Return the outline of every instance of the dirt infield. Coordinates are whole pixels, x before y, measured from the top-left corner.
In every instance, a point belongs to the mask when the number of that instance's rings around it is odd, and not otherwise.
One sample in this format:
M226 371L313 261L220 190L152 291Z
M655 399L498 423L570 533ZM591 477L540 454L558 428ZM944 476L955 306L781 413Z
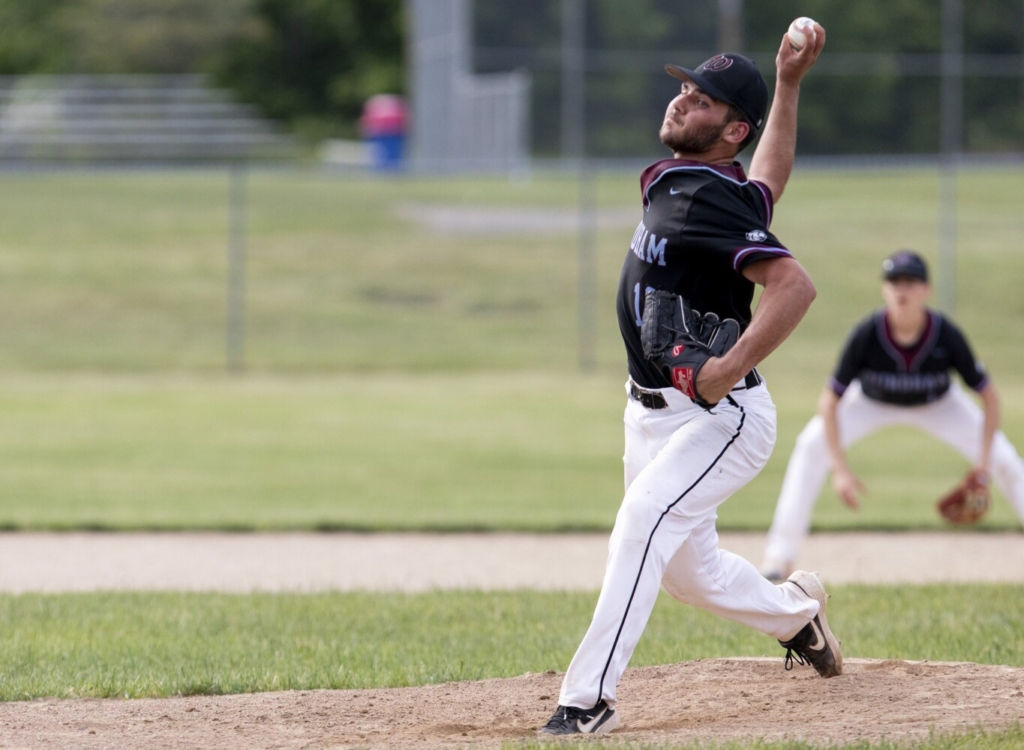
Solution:
M62 534L0 533L0 592L119 590L260 591L424 591L434 589L482 589L596 590L600 587L607 551L607 534L315 534L293 533L261 534L168 533L160 534ZM809 536L799 566L819 572L826 583L1024 582L1024 533L854 533L816 534ZM720 546L758 564L764 547L764 535L755 533L723 533Z
M45 701L0 704L0 741L3 747L60 748L218 748L432 748L493 747L534 737L556 703L560 676L554 672L513 678L383 690L283 692L246 695L122 701L112 700ZM635 743L799 739L819 746L856 741L906 740L982 727L991 730L1024 722L1024 669L955 663L849 660L844 676L823 681L807 666L785 673L781 658L763 659L720 659L628 670L620 687L619 706L624 725L611 736Z
M605 554L605 535L424 535L0 534L0 591L76 591L102 589L267 590L424 590L432 588L553 588L598 588ZM0 704L0 748L248 748L488 748L532 738L556 705L561 674L552 673L401 689L283 692L248 695L131 700L44 700ZM785 672L781 650L762 659L718 659L628 670L618 691L623 727L612 736L633 743L798 739L821 746L860 741L915 739L977 727L991 730L1024 723L1024 669L971 664L847 659L845 675L824 681L804 666ZM818 568L829 582L1024 581L1024 535L970 534L843 534L811 536L803 566ZM764 539L758 534L723 534L721 545L756 561Z

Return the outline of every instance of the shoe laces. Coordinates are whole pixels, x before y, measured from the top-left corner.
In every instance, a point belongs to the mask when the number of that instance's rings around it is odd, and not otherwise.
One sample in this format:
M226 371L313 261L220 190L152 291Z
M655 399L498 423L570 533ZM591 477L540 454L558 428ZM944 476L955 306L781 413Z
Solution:
M786 671L793 670L794 662L799 665L804 666L808 664L801 652L793 647L787 646L784 661L784 667Z
M570 712L574 713L578 710L571 707L565 706L558 706L554 714L549 720L545 726L545 728L562 726L573 720L576 716L570 717Z

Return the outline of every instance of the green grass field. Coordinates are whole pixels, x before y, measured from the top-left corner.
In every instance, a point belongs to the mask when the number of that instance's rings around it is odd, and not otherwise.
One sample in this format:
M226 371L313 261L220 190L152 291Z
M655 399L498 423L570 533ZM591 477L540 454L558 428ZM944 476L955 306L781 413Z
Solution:
M636 174L606 174L597 181L597 200L610 225L596 234L595 366L581 373L577 363L577 242L571 230L536 231L547 210L574 211L576 182L543 173L516 181L481 179L350 178L287 171L254 173L248 184L246 372L225 373L228 176L214 172L82 172L0 175L0 415L0 529L607 529L620 500L624 363L612 310L619 265L635 225L639 212ZM589 620L595 594L441 592L423 595L327 594L306 595L110 594L0 596L0 700L84 696L129 697L426 684L564 668ZM879 260L898 246L913 246L935 261L937 176L929 171L797 172L778 210L774 230L794 250L818 284L819 298L796 334L763 367L779 409L779 441L767 470L720 509L722 529L766 529L793 439L812 413L817 394L850 325L878 303ZM931 586L918 588L838 587L829 614L849 656L1024 664L1019 632L1024 592L1020 586ZM1024 172L980 169L961 175L956 311L1003 393L1005 430L1024 444L1024 303L1018 289L1024 261L1016 246L1024 225L1017 203ZM908 431L890 431L854 449L851 461L871 489L860 515L849 514L827 492L813 518L817 528L939 528L931 501L954 482L965 463L947 449ZM721 656L780 654L771 639L662 599L632 662L633 666ZM452 211L479 218L514 210L519 232L442 231L410 217ZM914 747L1020 747L1020 729L929 739ZM998 502L983 529L1020 528L1006 502ZM798 742L755 746L802 749Z
M437 592L426 594L253 594L125 593L0 596L0 700L25 700L40 697L130 697L239 693L291 689L397 687L511 676L566 667L588 625L596 598L595 592ZM1024 644L1018 636L1024 613L1024 586L974 585L912 587L835 586L828 619L842 639L844 656L861 658L957 661L1024 666ZM772 638L661 596L630 665L634 667L729 656L779 656L785 655Z
M607 378L535 373L429 373L418 379L396 374L228 378L224 376L52 374L0 378L0 405L6 428L0 435L0 525L13 529L491 529L547 530L609 528L621 497L621 384ZM860 514L849 513L826 489L815 515L816 525L829 528L940 528L930 501L951 485L963 461L951 451L911 431L892 431L856 447L851 456L871 489ZM807 416L799 403L780 409L780 440L767 470L720 509L722 528L766 529L792 442ZM1008 504L999 500L981 528L1016 528L1017 522Z
M577 243L572 228L536 231L539 212L575 208L575 181L543 173L524 179L343 178L302 172L257 172L248 180L247 373L228 377L224 363L228 179L217 172L72 172L0 176L0 320L0 528L110 528L609 529L620 498L624 361L612 311L618 269L639 212L636 174L603 174L596 191L600 212L611 224L597 232L596 365L583 374L577 364ZM723 529L764 529L769 521L788 454L850 325L878 303L879 259L898 246L914 246L934 261L938 215L936 174L928 171L796 171L773 225L814 277L820 295L796 334L763 367L779 409L779 438L773 459L761 476L720 509ZM1014 199L1024 188L1024 172L980 169L961 175L956 311L1003 394L1005 430L1017 444L1024 442L1024 303L1018 290L1024 259L1016 247L1024 222ZM930 501L951 485L966 463L949 450L913 433L893 430L855 448L851 459L871 490L861 514L850 514L826 491L813 519L817 528L939 528ZM440 230L409 217L442 210L479 218L511 210L516 231ZM1020 528L1010 508L1000 500L983 528Z

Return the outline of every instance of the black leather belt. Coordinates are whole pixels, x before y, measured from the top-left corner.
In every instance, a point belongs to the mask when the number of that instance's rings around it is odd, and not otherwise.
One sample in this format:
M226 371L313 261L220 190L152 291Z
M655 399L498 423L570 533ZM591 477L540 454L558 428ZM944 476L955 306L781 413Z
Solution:
M763 381L756 368L749 371L745 377L745 388L750 389L760 385ZM732 390L738 390L741 388L735 388Z
M630 396L635 400L639 402L645 407L649 409L662 409L667 408L668 404L662 394L654 391L648 391L640 388L630 380Z
M668 404L664 397L661 393L644 389L638 386L631 380L629 386L629 393L631 397L642 404L645 408L657 410L667 408ZM744 386L731 389L734 390L741 390L750 389L759 386L763 381L755 367L744 377Z

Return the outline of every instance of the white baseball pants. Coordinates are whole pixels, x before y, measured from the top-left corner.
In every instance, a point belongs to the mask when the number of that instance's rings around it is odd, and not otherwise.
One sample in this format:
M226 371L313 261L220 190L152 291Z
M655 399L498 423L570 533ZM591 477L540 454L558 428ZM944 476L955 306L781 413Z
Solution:
M917 427L952 447L974 464L979 460L984 420L983 410L955 383L938 401L918 406L896 406L872 400L864 395L858 381L854 381L840 400L837 409L837 420L841 445L845 448L885 426L902 425ZM831 466L821 416L815 416L799 435L788 465L766 545L765 561L793 563L797 559L804 539L810 528L812 511ZM993 442L991 457L991 473L995 485L1007 498L1024 524L1024 462L1002 431L998 431Z
M795 636L817 613L820 605L791 586L775 586L762 577L751 562L719 548L715 524L717 507L764 468L775 442L775 408L765 385L732 392L732 403L722 402L710 414L673 388L660 390L669 408L651 410L630 399L625 410L625 495L610 538L606 572L592 622L567 671L558 703L588 709L603 699L614 707L617 685L653 610L661 585L676 599L744 624L783 641Z

